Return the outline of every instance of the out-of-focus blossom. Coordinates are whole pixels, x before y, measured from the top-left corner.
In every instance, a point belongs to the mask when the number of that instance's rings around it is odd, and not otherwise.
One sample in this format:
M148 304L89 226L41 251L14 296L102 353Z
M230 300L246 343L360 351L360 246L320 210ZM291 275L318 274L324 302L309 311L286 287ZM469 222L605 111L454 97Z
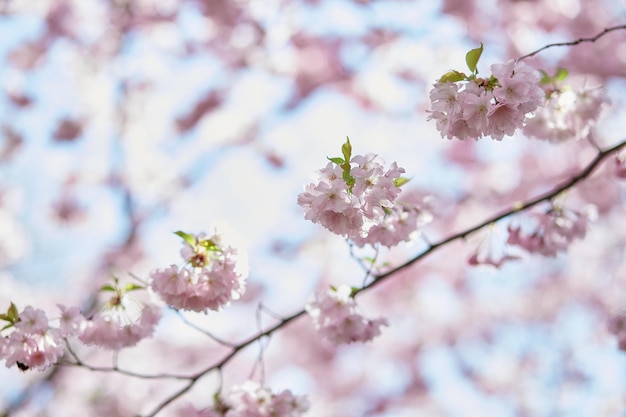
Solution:
M544 213L535 213L533 216L536 224L533 230L529 233L522 231L521 227L508 226L509 236L506 243L518 246L531 253L535 253L551 257L555 256L560 252L566 251L571 242L577 239L581 239L585 236L588 224L590 220L590 214L578 212L558 207L555 207Z
M356 312L357 303L351 295L351 288L345 285L341 285L337 288L331 288L326 291L317 292L306 306L306 310L312 318L319 334L325 339L336 345L347 343L370 341L381 333L380 327L389 325L385 318L369 319L364 317Z

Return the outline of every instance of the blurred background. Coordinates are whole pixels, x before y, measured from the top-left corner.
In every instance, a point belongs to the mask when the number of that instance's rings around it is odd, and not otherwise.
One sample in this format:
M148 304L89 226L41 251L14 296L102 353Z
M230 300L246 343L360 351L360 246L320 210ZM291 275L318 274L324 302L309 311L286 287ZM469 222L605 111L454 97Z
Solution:
M92 293L115 276L125 280L180 261L181 241L172 231L219 233L238 250L249 270L247 295L223 312L187 317L223 338L237 343L276 319L259 309L259 303L280 317L301 310L313 291L331 284L360 285L365 274L343 240L306 221L295 198L350 136L354 154L373 153L406 169L406 193L431 197L433 220L422 232L432 242L480 222L496 212L549 189L580 170L596 153L586 140L555 145L522 137L466 142L443 140L428 117L430 87L449 69L465 70L465 53L483 42L486 48L477 68L488 76L490 65L527 54L549 43L594 36L607 27L626 24L625 0L450 0L446 1L338 0L2 0L0 8L0 305L38 306L54 317L57 304L89 306ZM496 232L512 220L453 244L358 298L364 315L390 319L381 337L366 345L331 347L316 338L311 321L304 317L263 342L264 382L276 390L288 388L311 399L310 416L626 416L626 361L606 327L609 318L622 312L625 272L624 186L603 169L567 196L563 205L579 211L592 206L599 216L584 239L554 259L527 255L498 269L468 265L467 259L491 238L500 249L505 242ZM67 367L41 374L1 368L0 373L0 411L6 416L127 416L148 412L179 385L170 381L143 380ZM528 62L551 73L563 66L589 86L605 86L612 103L593 131L593 141L605 148L624 139L626 54L626 30L613 32L592 43L548 49ZM192 372L218 361L226 349L185 324L173 312L165 315L155 337L120 355L120 366L144 372ZM224 387L262 376L257 363L261 346L252 345L224 369ZM218 377L212 374L161 414L178 416L183 405L210 406ZM381 268L397 265L425 248L423 239L380 253ZM111 353L77 349L89 364L111 364Z

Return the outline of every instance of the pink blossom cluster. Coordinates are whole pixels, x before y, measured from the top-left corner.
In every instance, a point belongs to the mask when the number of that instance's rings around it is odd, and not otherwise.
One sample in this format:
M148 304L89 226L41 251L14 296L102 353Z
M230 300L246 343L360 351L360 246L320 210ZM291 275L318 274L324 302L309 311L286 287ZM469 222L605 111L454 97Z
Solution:
M23 370L32 369L43 370L56 363L65 351L65 343L64 339L70 336L77 336L84 344L97 346L117 350L134 345L144 338L151 336L160 318L160 310L154 306L146 306L141 312L140 318L136 322L132 322L115 309L105 310L90 318L85 318L77 306L67 307L59 304L60 315L58 328L49 326L49 321L44 311L28 306L12 320L8 315L3 315L3 319L13 322L4 329L13 329L8 336L0 337L0 358L5 359L7 367L16 365Z
M535 214L536 225L531 233L524 233L519 226L515 227L511 226L508 227L509 235L506 243L518 246L529 252L553 257L559 253L565 251L571 242L576 239L582 239L585 235L590 218L588 214L562 208L553 208L542 214Z
M603 88L592 88L556 87L550 86L551 90L546 92L547 96L545 104L537 109L534 114L527 121L523 131L527 136L556 143L583 138L587 136L591 128L597 120L602 110L610 101Z
M355 342L367 342L381 334L380 327L389 325L385 318L367 319L356 312L356 302L352 294L352 289L348 286L342 285L336 288L332 287L326 291L316 293L313 298L306 306L306 310L313 320L316 329L323 338L336 345Z
M429 120L434 119L441 136L449 139L456 138L462 140L469 138L477 139L487 135L497 140L502 140L504 136L512 136L516 130L522 128L529 114L537 109L545 100L545 93L540 87L540 74L531 67L522 62L511 60L504 64L495 64L491 66L492 76L485 79L472 76L458 82L446 81L436 83L430 93L431 113Z
M54 364L63 355L65 348L62 332L58 329L49 327L48 319L44 311L27 306L19 315L17 320L12 327L12 331L8 336L0 337L0 358L5 359L7 367L18 366L21 370L34 369L42 371Z
M156 326L161 318L161 313L159 308L155 306L145 306L141 311L139 318L135 321L131 321L123 312L116 309L107 310L99 313L88 319L84 319L81 324L78 334L79 339L86 345L93 345L113 350L118 350L136 345L139 341L152 335Z
M245 290L245 278L236 271L236 250L229 246L223 247L217 234L207 239L203 234L191 237L185 234L184 246L181 251L181 255L186 262L185 266L181 268L175 265L152 271L150 275L150 285L153 291L160 295L163 300L172 308L188 310L199 312L210 310L218 311L232 300L238 299Z
M277 394L272 393L270 389L262 386L253 381L249 380L240 385L233 387L225 399L220 401L213 409L202 409L198 410L193 407L187 407L180 416L183 417L301 417L309 408L309 403L305 396L297 396L293 394L288 390L284 390Z
M308 410L309 406L308 400L303 396L298 396L294 395L288 390L284 390L277 394L272 393L268 388L260 386L257 382L247 381L241 385L234 387L231 391L226 402L229 408L224 417L299 417Z
M298 204L304 208L306 219L319 224L335 234L348 238L361 247L367 244L380 244L390 247L402 241L409 241L418 226L419 212L417 208L406 204L402 204L396 201L400 191L399 181L405 170L397 166L395 162L386 170L376 154L356 155L343 165L330 162L319 173L319 182L307 184L304 192L298 195ZM349 175L346 179L347 167L349 167Z

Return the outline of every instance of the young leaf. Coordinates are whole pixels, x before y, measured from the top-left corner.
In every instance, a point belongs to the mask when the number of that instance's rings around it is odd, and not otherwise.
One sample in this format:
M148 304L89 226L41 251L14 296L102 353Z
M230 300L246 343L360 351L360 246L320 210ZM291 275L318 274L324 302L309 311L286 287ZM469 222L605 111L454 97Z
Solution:
M105 284L107 285L103 285L99 290L99 291L104 292L114 292L116 291L115 287L109 284Z
M10 306L7 312L7 315L10 321L14 323L18 321L19 317L19 313L17 308L13 302L11 302Z
M542 75L542 77L540 81L541 84L545 85L550 83L552 79L553 78L549 76L548 73L541 69L539 70Z
M136 284L132 283L128 283L125 287L125 292L127 292L144 289L146 287Z
M481 41L480 47L470 50L466 55L466 62L468 67L472 73L477 74L478 72L476 68L478 62L483 51L483 45Z
M442 75L438 82L454 82L461 81L467 78L466 74L459 72L455 70L452 70Z
M366 257L362 258L362 260L371 264L373 264L377 261L374 258L370 257Z
M196 239L193 235L186 233L182 231L176 231L175 234L182 238L185 242L189 244L190 246L195 247L196 243Z
M563 68L558 68L560 69L557 69L554 79L559 82L561 82L565 80L569 74L568 70Z
M393 180L394 184L396 187L400 187L410 181L410 179L405 177L400 177Z
M209 239L205 239L198 242L199 245L207 250L212 251L221 251L218 246L213 240Z
M338 165L340 165L344 164L345 161L342 158L336 157L333 158L327 157L327 159L334 163Z
M353 298L357 295L360 290L358 287L351 286L351 288L350 297Z
M346 141L342 146L342 153L344 157L345 162L350 162L352 148L349 140L348 136Z

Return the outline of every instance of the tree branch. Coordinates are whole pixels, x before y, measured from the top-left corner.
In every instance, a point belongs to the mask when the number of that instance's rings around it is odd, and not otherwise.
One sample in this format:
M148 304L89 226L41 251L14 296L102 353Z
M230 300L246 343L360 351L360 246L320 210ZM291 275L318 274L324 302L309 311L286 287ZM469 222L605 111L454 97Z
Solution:
M603 31L592 37L586 38L581 38L574 41L567 42L563 42L548 44L530 53L517 58L517 61L520 61L524 59L529 58L537 54L546 49L554 47L563 46L572 46L577 45L581 43L589 42L593 43L605 35L611 32L623 29L626 29L626 25L620 25L607 28L606 27Z
M374 280L356 291L355 294L365 291L382 282L400 271L405 269L430 254L452 242L464 238L477 231L508 216L524 211L542 202L550 200L564 191L569 189L590 176L601 163L609 156L626 146L626 139L614 146L598 153L594 159L579 173L555 188L524 203L514 204L514 206L474 226L452 235L432 244L423 252L397 267L385 273L373 276ZM181 389L171 395L162 402L150 413L144 417L154 417L165 407L188 391L204 376L215 370L221 369L243 349L262 338L268 336L306 313L304 309L283 319L273 326L253 336L233 347L232 351L219 362L199 372Z

